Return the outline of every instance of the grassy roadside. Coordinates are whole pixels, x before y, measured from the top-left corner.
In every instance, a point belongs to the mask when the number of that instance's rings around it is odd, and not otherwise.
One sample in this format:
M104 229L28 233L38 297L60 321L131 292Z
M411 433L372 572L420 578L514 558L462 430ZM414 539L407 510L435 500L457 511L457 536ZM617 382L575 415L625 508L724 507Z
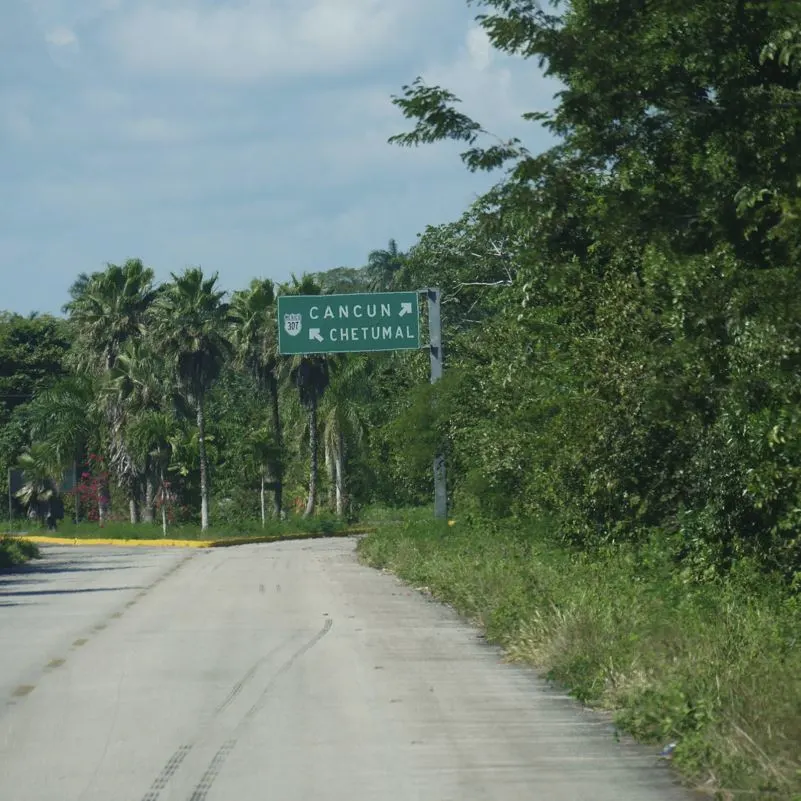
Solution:
M166 538L171 541L243 540L253 538L275 540L301 536L330 536L347 533L356 533L362 528L349 526L343 521L322 516L308 519L293 517L283 521L268 521L263 529L259 520L249 524L212 526L204 533L198 525L177 525L168 527ZM67 521L60 524L57 531L51 533L44 527L20 525L16 533L26 534L34 536L84 540L102 539L134 541L163 539L162 528L156 524L133 524L126 522L111 521L101 527L96 523L83 523L77 524Z
M533 526L514 530L484 523L436 525L426 517L413 515L405 522L387 522L359 544L360 557L369 565L388 569L454 607L482 627L490 639L506 648L511 658L538 666L587 704L615 711L618 726L643 741L661 746L675 741L674 764L690 783L724 799L801 800L801 605L768 579L743 570L724 584L701 586L683 581L656 543L644 549L579 557L547 543L543 531Z
M4 536L0 536L0 569L6 569L26 562L32 559L40 557L40 552L38 546L34 543L25 540Z

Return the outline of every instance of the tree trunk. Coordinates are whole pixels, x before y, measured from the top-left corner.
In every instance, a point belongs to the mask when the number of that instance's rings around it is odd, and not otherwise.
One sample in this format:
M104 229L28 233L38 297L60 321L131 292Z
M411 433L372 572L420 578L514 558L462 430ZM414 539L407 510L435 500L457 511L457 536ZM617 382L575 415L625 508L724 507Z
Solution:
M261 479L260 503L261 507L261 515L262 529L264 529L266 524L265 503L265 481L264 472L262 472Z
M98 489L98 520L100 527L103 527L108 515L110 496L110 489L108 480L107 479L100 482Z
M336 485L335 490L336 512L337 516L341 517L344 513L346 497L345 492L345 440L343 432L340 430L337 435L337 451L335 455L335 481Z
M270 389L271 395L272 416L273 428L275 435L278 452L278 457L276 462L274 479L275 483L274 496L274 514L276 519L280 520L282 516L283 462L284 456L278 392L278 386L277 381L273 378Z
M317 419L317 396L315 392L312 396L309 411L310 457L309 490L307 505L304 513L304 517L308 517L313 514L316 506L317 496L318 472L318 442Z
M128 487L129 507L130 520L131 524L138 524L140 520L140 512L139 483L136 477L131 477L127 483Z
M78 491L78 474L77 461L73 460L73 494L75 505L75 524L78 525L80 518L80 494Z
M155 494L154 477L152 471L152 466L148 466L148 468L145 479L144 502L144 507L142 511L143 519L145 523L153 524L155 520Z
M326 472L328 477L328 496L327 501L329 509L333 511L335 507L336 464L336 459L330 446L330 438L325 434L324 445L324 460L326 468Z
M129 501L130 519L131 524L137 524L139 521L139 506L136 497L130 497ZM132 488L132 493L135 493L135 488L136 487Z
M164 473L162 469L161 474L161 512L163 536L166 538L167 532L167 506L166 508L167 501L164 477Z
M202 393L198 399L197 414L198 437L200 468L201 498L201 530L205 532L208 528L209 524L209 495L208 478L207 459L205 443L205 426L204 399Z

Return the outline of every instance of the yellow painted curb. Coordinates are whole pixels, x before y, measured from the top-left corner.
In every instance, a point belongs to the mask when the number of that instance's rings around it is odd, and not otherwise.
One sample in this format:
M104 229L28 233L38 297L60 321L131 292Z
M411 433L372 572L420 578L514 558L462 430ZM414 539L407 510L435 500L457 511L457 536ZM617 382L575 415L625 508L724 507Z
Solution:
M296 540L354 536L374 532L373 528L355 528L338 532L328 533L310 533L300 532L292 534L248 537L231 537L213 540L161 539L82 538L52 537L36 535L32 536L18 535L20 539L24 539L37 544L70 545L100 545L124 547L174 547L195 548L228 547L249 544L257 544Z
M74 545L104 545L127 546L168 547L188 547L193 548L210 547L212 541L204 540L150 539L91 538L69 538L40 536L24 536L20 538L39 544Z

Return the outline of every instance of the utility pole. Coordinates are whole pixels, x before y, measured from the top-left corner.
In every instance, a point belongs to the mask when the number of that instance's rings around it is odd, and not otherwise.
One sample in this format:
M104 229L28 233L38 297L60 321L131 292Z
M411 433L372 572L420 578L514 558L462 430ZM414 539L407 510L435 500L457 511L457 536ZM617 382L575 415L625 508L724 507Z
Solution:
M444 363L441 320L441 290L437 288L430 288L426 290L428 305L430 349L431 383L434 384L442 378ZM443 453L437 453L434 458L433 468L434 474L434 514L436 519L447 519L447 491L445 457Z

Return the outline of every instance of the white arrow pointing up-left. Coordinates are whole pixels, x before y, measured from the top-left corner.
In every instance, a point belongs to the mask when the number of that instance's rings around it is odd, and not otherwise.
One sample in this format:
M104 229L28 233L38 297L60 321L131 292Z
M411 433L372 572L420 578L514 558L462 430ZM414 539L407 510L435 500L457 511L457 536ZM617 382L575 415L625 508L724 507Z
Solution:
M322 336L319 328L309 328L309 340L315 340L319 342L323 342L325 340Z
M412 303L408 302L403 302L401 305L400 315L398 316L402 317L413 313Z

